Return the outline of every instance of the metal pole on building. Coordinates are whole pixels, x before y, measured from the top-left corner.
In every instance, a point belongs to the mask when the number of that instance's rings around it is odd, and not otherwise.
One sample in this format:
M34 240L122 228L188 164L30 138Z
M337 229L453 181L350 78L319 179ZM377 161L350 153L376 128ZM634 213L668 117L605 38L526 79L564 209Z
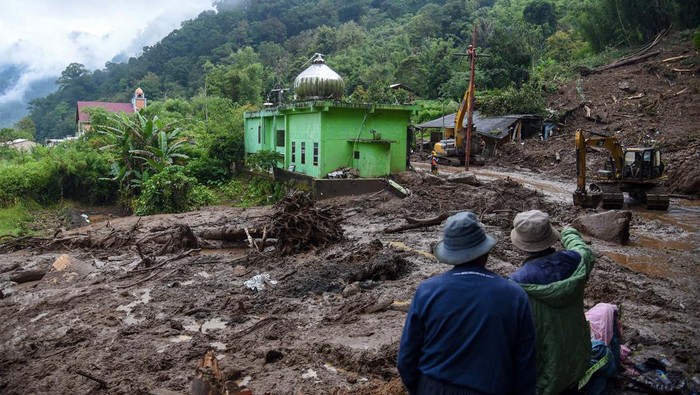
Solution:
M469 166L471 145L471 137L473 129L473 119L474 95L474 91L475 67L477 54L476 49L476 41L477 29L475 25L473 33L473 41L467 50L467 54L470 64L470 78L468 92L469 90L469 97L467 107L467 127L466 132L465 155L465 170L469 170Z

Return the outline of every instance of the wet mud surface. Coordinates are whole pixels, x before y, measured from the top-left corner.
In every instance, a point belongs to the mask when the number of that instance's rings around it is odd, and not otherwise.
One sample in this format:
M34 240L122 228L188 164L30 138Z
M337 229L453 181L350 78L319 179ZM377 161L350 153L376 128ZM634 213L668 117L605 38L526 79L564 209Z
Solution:
M0 267L3 277L19 269L47 268L63 254L70 255L74 274L62 273L21 284L2 282L4 298L0 300L0 371L0 392L10 394L39 393L149 394L165 390L187 394L196 365L208 349L214 349L226 381L260 394L403 393L395 366L398 343L409 302L419 281L450 268L433 259L429 247L440 239L440 225L386 234L385 229L404 224L406 218L427 219L442 214L472 209L498 240L487 267L506 277L523 259L507 238L513 218L519 210L537 208L550 212L556 226L564 226L584 212L561 200L560 182L537 179L537 185L528 186L529 173L505 172L495 168L476 169L481 186L445 183L445 175L433 178L419 162L415 172L405 172L396 179L413 193L403 200L387 192L321 201L341 211L346 239L329 247L281 257L270 247L261 253L248 248L207 249L194 252L151 271L138 272L139 253L132 247L114 251L74 250L39 251L23 250L4 255ZM599 257L586 291L586 307L605 301L622 306L625 342L634 350L631 358L662 357L691 377L697 375L700 352L698 290L698 207L696 202L674 199L669 213L650 212L632 207L631 245L623 246L589 239ZM158 229L172 221L189 224L194 230L212 223L254 224L272 208L239 209L216 207L191 213L141 218L142 226ZM263 290L253 291L243 284L257 274L270 274ZM134 218L113 219L108 226L125 229L133 228ZM106 231L104 221L71 232ZM156 264L179 255L175 253L156 258ZM79 374L87 372L105 385Z

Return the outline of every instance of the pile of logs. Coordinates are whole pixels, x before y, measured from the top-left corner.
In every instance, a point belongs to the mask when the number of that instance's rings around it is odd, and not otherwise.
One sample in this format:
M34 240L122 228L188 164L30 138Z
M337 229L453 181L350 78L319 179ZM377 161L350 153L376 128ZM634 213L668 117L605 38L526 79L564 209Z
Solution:
M279 253L284 255L306 250L315 247L322 247L344 239L343 230L340 224L340 216L333 207L320 208L315 206L315 202L308 194L297 190L287 195L276 205L274 214L271 221L271 232L277 239L277 249Z

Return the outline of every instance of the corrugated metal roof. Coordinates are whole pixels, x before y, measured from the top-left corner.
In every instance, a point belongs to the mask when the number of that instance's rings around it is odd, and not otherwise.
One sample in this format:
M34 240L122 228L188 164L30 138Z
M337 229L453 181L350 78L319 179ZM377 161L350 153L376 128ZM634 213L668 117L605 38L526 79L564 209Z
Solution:
M496 117L482 117L476 110L473 114L473 122L477 133L486 137L501 139L508 135L508 128L522 118L534 119L540 118L538 115L526 114L515 114ZM454 127L456 113L453 113L415 126L421 128L435 128ZM463 127L467 126L467 119L466 116L463 122Z
M88 113L84 112L85 109L97 107L102 108L109 112L116 113L122 112L127 113L134 113L133 105L130 103L97 102L97 101L77 101L77 122L90 122L90 117Z

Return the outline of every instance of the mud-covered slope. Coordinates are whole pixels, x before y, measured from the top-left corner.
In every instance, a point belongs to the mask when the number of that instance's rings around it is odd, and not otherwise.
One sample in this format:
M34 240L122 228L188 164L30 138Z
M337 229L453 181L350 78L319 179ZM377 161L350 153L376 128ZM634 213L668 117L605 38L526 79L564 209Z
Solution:
M617 136L625 146L640 146L646 142L655 144L662 149L668 176L666 184L670 191L685 194L700 194L700 127L700 79L700 55L693 45L690 35L675 32L669 34L644 53L652 56L631 64L581 76L576 80L570 82L548 97L548 108L560 116L556 134L547 142L528 140L522 145L510 144L503 149L497 159L499 164L515 164L571 177L575 176L573 134L577 129ZM556 161L556 152L560 152L560 162ZM600 159L605 157L601 152Z

